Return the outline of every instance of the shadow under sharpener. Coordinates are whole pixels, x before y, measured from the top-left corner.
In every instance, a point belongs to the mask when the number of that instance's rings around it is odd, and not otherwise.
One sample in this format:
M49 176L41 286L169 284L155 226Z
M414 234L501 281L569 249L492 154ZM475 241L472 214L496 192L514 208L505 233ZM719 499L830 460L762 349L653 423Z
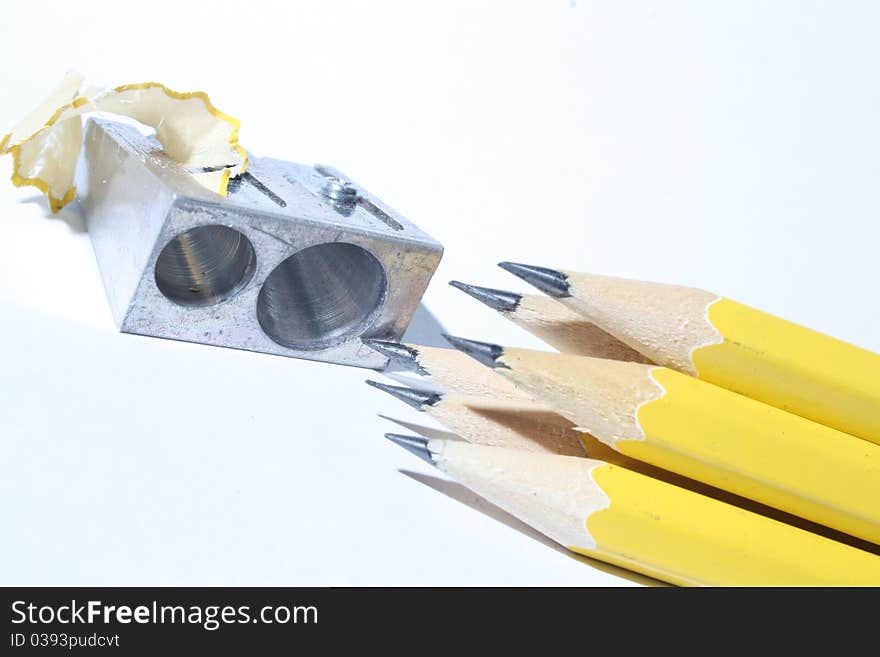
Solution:
M442 245L336 170L252 156L246 173L230 182L227 198L201 187L179 164L164 155L158 142L127 125L91 118L86 129L84 155L77 172L77 190L114 319L124 332L372 368L384 367L387 359L361 343L361 337L396 340L404 333L442 256Z

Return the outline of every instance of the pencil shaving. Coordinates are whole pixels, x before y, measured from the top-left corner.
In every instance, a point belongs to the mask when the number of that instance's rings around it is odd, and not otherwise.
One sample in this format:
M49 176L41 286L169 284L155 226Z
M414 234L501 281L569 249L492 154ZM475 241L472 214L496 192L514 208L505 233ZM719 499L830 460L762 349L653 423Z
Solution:
M158 140L167 154L189 170L198 183L225 197L229 179L243 173L247 166L247 155L238 142L239 121L215 108L204 92L176 92L159 83L153 82L126 85L108 89L85 87L83 75L70 71L47 97L0 141L0 154L10 154L13 159L12 183L16 186L34 186L46 195L52 212L57 212L75 198L74 175L82 144L82 117L88 113L102 112L130 118L154 129Z

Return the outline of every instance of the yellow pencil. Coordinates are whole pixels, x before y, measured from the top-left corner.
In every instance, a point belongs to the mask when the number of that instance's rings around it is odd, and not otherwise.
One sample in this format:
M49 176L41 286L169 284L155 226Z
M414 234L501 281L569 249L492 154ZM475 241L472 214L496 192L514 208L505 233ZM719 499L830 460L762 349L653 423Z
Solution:
M511 348L446 336L455 346L502 374L589 433L623 454L878 544L880 541L880 446L663 367Z
M876 443L880 443L880 355L811 330L709 292L696 289L503 262L501 266L554 297L655 362Z
M561 352L589 356L636 362L649 362L644 356L553 298L540 295L526 295L502 290L480 287L451 280L450 285L464 292L495 310L501 315Z
M599 460L535 453L466 443L387 434L388 438L439 468L464 485L572 551L679 585L773 586L880 585L880 557L724 503Z

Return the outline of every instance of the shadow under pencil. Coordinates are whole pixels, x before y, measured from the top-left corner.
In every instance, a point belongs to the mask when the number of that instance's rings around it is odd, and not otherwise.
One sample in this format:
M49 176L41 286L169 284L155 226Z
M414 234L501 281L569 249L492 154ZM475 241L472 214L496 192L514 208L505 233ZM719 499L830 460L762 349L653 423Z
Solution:
M452 440L463 441L464 439L457 434L445 430L418 424L395 418L381 414L377 416L395 424L426 438L431 439Z

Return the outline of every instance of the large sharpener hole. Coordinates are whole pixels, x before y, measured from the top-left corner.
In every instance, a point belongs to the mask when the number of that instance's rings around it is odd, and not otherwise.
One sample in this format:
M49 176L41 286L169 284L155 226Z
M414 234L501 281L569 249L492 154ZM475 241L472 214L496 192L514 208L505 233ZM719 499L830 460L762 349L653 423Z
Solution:
M257 304L257 318L263 330L272 340L286 347L304 350L324 348L352 335L358 335L365 329L384 300L387 283L383 267L373 255L361 247L347 243L339 242L320 244L306 248L288 257L271 272L259 293Z
M191 229L173 239L164 247L157 260L155 268L155 280L160 291L170 300L183 306L203 306L216 304L233 296L248 283L255 269L256 255L250 241L239 231L221 225L208 225Z

